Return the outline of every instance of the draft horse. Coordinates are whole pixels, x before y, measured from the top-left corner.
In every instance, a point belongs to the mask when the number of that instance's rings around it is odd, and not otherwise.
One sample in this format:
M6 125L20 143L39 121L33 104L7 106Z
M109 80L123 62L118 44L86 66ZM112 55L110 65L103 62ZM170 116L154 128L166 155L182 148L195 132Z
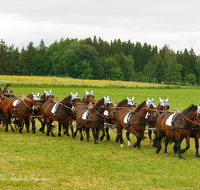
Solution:
M43 130L44 132L45 123L41 112L41 108L43 104L47 101L53 101L54 96L51 92L51 90L49 91L44 90L44 94L42 95L41 96L39 100L40 100L40 107L39 105L37 110L36 108L32 113L31 118L30 116L30 120L32 124L32 133L35 134L36 124L35 126L35 121L36 117L40 122L41 124L41 128L40 129L38 129L44 133ZM33 98L32 94L28 96L28 98L33 99ZM38 96L39 98L39 93L37 94ZM27 123L30 121L26 121Z
M6 98L2 103L2 111L3 111L6 118L6 126L5 131L8 131L8 125L10 125L12 132L16 132L15 131L11 124L11 120L12 114L16 119L17 117L17 123L19 130L20 133L22 133L23 127L23 120L27 121L30 117L32 114L33 110L38 109L39 97L36 95L32 93L33 97L34 97L33 100L32 100L27 97L21 98L23 99L11 98Z
M169 110L168 99L170 98L165 99L161 99L159 96L159 101L160 101L156 108L159 112L160 115L162 112L167 112ZM156 119L158 118L152 118L152 119L148 121L148 128L149 126L148 131L148 136L150 140L150 146L153 146L152 134L152 130L150 129L155 128L156 124ZM154 131L153 131L155 135L156 133L155 129Z
M76 104L79 105L76 107L86 106L93 107L93 106L95 103L93 92L93 90L90 92L89 93L86 89L85 91L85 95L82 99L80 103ZM73 132L74 134L73 130L73 126L71 124L73 123L68 123L67 125L66 131L63 133L66 134L68 136L70 136L68 132L68 128L69 128L68 126L71 125L72 138L73 136ZM79 129L80 128L76 128L76 132L74 133L78 134L77 133ZM76 115L76 111L75 109L75 113Z
M80 134L81 135L80 140L83 140L82 129L84 126L86 129L87 137L87 141L89 141L89 130L91 127L93 134L94 140L94 144L98 144L97 139L98 131L104 129L104 124L105 118L104 113L105 111L109 113L113 110L113 104L111 100L109 99L109 95L107 98L105 97L98 101L93 108L89 108L88 106L82 106L77 108L76 111L76 117L77 127L79 128ZM74 134L74 138L76 137L77 131Z
M59 132L58 135L61 136L61 126L63 125L64 128L66 128L66 124L75 120L74 108L80 101L80 100L77 93L76 94L70 93L72 94L65 98L61 101L57 103L53 101L46 101L42 106L41 111L44 118L45 122L47 126L47 131L46 135L49 136L50 131L51 132L51 136L54 137L55 137L54 132L53 134L52 127L54 127L50 124L54 121L58 121L59 128Z
M183 158L181 154L188 150L190 146L190 138L194 120L200 113L200 109L199 106L196 106L192 104L192 105L181 112L171 113L170 112L166 113L165 112L160 114L157 118L156 123L156 130L157 130L155 139L154 140L154 147L156 147L156 153L159 153L161 148L161 142L164 137L166 137L165 142L165 148L164 153L167 154L167 146L170 140L174 139L175 143L174 150L175 153L177 150L179 158ZM186 148L182 149L181 148L181 143L184 138L186 141Z
M136 106L134 100L134 96L132 99L127 97L127 98L118 103L116 107L115 106L115 111L113 115L109 115L109 116L106 123L105 122L106 126L106 134L108 142L110 139L109 130L110 126L112 129L113 125L116 129L117 127L117 121L118 113L123 109L130 109L128 110L132 111L134 110ZM104 140L103 139L105 135L105 133L103 130L102 137L101 135L100 140ZM116 139L116 142L118 142L118 136ZM128 133L127 134L128 136Z
M121 110L118 114L117 121L117 126L118 138L120 142L120 146L122 147L124 146L123 144L122 131L123 129L127 130L127 138L129 137L129 133L131 133L135 135L137 139L136 143L134 143L133 147L137 147L140 148L140 144L142 139L144 135L145 128L148 120L157 113L156 107L153 101L153 98L151 101L148 97L148 99L144 101L139 105L137 107L134 111L130 111L129 109L125 109ZM130 144L130 139L128 139L128 144Z

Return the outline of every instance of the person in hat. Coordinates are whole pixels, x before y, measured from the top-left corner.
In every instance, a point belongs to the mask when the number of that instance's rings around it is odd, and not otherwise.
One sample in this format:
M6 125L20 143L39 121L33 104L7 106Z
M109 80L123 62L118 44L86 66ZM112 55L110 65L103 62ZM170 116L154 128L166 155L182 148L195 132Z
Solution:
M5 93L12 93L14 92L10 89L10 85L8 83L3 91ZM5 94L5 95L7 98L12 97L16 97L16 96L9 94Z

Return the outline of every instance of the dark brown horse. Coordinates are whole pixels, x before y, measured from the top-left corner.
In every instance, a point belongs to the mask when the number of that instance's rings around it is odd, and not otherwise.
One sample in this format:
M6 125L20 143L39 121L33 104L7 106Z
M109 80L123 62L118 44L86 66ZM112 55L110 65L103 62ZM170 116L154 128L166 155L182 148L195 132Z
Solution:
M129 109L125 109L121 110L118 114L117 121L117 127L118 137L120 141L120 145L121 147L125 146L123 144L122 131L123 129L127 130L128 133L127 134L131 133L135 135L137 139L137 141L138 142L134 143L133 147L137 147L140 148L140 144L143 137L144 137L144 133L147 121L151 118L152 115L157 114L157 112L155 104L153 102L153 98L152 100L148 99L141 103L134 111L130 111ZM127 143L130 144L130 142Z
M5 130L8 131L8 125L10 125L13 132L15 132L11 124L11 120L12 114L16 119L17 117L17 124L19 128L19 132L22 133L23 125L23 120L27 121L30 117L32 114L33 110L38 108L38 106L37 104L39 103L38 99L32 100L27 97L25 97L21 99L13 98L6 98L2 103L2 111L3 111L6 118L6 126Z
M135 107L134 97L131 99L127 97L127 98L118 103L116 107L115 108L115 114L113 115L109 115L109 116L106 123L104 124L106 124L106 128L107 140L110 140L109 129L110 128L114 127L117 128L117 121L118 113L123 109L130 109L128 110L132 111L134 110L136 106ZM100 140L104 140L103 139L105 135L105 132L103 132L101 138L100 136ZM128 132L127 133L127 138L129 141L127 142L130 142L130 140ZM118 136L116 139L116 142L118 142ZM129 143L128 147L130 145Z
M104 97L96 103L96 105L92 108L87 107L89 106L82 106L77 108L76 111L76 118L77 126L79 129L81 136L81 138L79 139L83 140L82 129L84 127L86 128L87 138L88 142L89 140L89 129L91 128L93 133L94 141L95 144L99 144L97 142L97 130L103 130L104 128L104 124L105 118L104 113L106 110L109 114L113 108L113 104L110 100L109 97ZM77 133L75 133L74 136L75 139Z
M173 113L167 112L169 113L162 113L157 117L156 124L156 130L157 130L155 139L154 140L154 147L156 147L156 153L159 153L161 148L161 142L163 137L166 137L165 144L165 148L164 153L167 154L167 146L169 142L173 137L175 141L174 153L177 150L179 158L183 158L181 154L188 150L190 146L190 137L193 125L193 122L195 118L199 113L198 107L192 104L192 105L183 111L181 112ZM186 148L182 149L181 148L181 143L184 138L186 141Z
M200 130L200 114L197 114L194 119L192 128L191 137L194 138L195 141L196 157L200 157L199 152L199 146ZM200 106L197 105L197 109L198 109L197 113L199 113L200 111Z
M36 127L35 122L36 117L40 122L41 124L41 128L38 130L44 133L45 122L44 121L41 110L42 105L47 101L53 101L54 96L51 92L51 89L49 92L45 90L44 89L44 93L40 98L40 104L41 106L36 110L34 110L32 116L31 115L30 120L32 124L32 132L34 135ZM33 99L33 97L29 96L31 97L27 96L31 99ZM39 94L38 95L39 97Z
M78 106L76 107L86 106L93 107L93 106L95 103L94 99L93 90L90 92L89 93L86 89L85 92L86 93L84 97L82 98L81 102L77 104ZM68 123L66 128L66 132L65 130L64 134L67 134L65 135L70 136L68 132L68 128L69 128L68 126L71 125L72 138L73 136L73 128L72 123ZM78 134L77 133L79 129L80 128L76 128L76 132L74 133Z
M53 134L52 127L51 123L54 121L58 121L59 128L59 132L58 135L61 136L61 126L63 125L64 128L66 128L66 125L74 120L75 120L74 107L75 106L80 102L80 100L77 95L77 93L75 94L70 93L72 94L68 96L68 97L57 103L53 101L46 101L42 106L41 111L44 118L45 122L47 126L47 131L46 135L49 135L50 131L53 138L55 135Z
M158 109L159 113L166 112L169 110L168 99L167 97L166 101L164 98L163 100L159 97L160 102L157 106L157 111ZM150 146L153 146L152 133L152 129L154 129L155 129L156 124L156 119L158 118L152 118L152 119L148 121L148 128L149 126L148 130L148 134L150 141ZM154 130L154 134L157 132Z

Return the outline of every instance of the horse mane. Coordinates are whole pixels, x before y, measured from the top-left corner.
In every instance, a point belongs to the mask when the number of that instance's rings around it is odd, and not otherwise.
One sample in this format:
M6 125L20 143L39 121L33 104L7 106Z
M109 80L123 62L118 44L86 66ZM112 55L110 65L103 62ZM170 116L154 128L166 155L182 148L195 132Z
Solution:
M82 98L81 102L86 98L87 100L86 95Z
M95 108L103 105L104 103L104 98L100 99L102 100L99 100L93 108Z
M46 97L45 98L45 93L42 95L41 95L40 99L45 99Z
M122 100L122 101L118 103L117 107L121 107L125 102L127 105L127 99L126 99Z
M198 107L193 104L192 103L189 107L182 111L182 114L185 115L191 111L193 111L197 109L197 108Z
M67 96L69 97L64 98L61 102L70 102L71 100L71 95Z
M135 110L135 112L139 111L144 105L146 102L146 100L144 101L139 105L137 107Z

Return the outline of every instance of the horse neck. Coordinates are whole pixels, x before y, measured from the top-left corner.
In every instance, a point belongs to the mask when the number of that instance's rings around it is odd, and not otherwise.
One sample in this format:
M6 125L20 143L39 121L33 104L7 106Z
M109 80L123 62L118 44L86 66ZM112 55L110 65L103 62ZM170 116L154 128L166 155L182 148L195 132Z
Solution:
M81 101L82 104L86 104L86 105L90 103L86 96L86 94Z
M98 111L100 113L102 114L104 110L104 101L102 101L100 100L99 102L97 102L97 104L92 108L91 109ZM101 102L100 101L101 101Z

